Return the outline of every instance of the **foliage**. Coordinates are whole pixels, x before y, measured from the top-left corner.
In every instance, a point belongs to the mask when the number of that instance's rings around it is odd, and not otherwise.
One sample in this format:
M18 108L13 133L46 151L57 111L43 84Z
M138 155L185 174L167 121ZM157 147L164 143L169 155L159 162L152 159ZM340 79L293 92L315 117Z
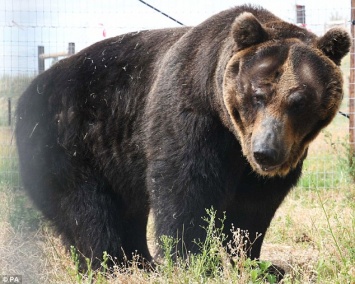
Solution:
M342 173L346 173L349 177L351 177L353 182L355 182L355 149L352 149L352 148L348 141L349 141L348 136L344 139L340 140L339 138L335 140L332 135L330 131L325 131L325 136L326 142L330 145L333 152L333 156L337 157L337 162L339 167L339 171Z
M288 197L279 210L266 237L266 243L272 243L277 246L289 245L289 255L309 247L319 253L314 256L314 262L306 264L287 262L290 269L282 283L355 283L355 191L354 182L349 176L354 177L354 157L350 153L347 140L334 138L333 133L323 132L331 153L321 153L328 162L336 165L334 175L337 179L326 176L321 178L325 188L317 188L313 177L309 179L310 185L308 190L298 189ZM67 254L57 249L61 242L51 243L45 250L56 250L56 253L46 254L45 259L49 264L61 263L61 270L53 277L53 270L49 268L41 273L51 275L45 283L70 283L92 283L276 283L276 277L270 271L272 262L251 260L244 255L243 239L248 237L247 233L233 228L233 240L227 243L223 230L224 217L218 220L214 209L206 210L207 217L203 219L207 237L205 241L196 240L196 244L200 247L201 254L187 254L186 258L173 259L172 252L179 241L165 236L161 238L163 255L154 271L149 272L139 269L139 257L135 258L130 266L116 266L108 267L108 261L112 258L105 253L102 258L101 268L97 271L92 270L90 259L85 260L89 268L84 274L80 269L78 261L81 254L72 248L69 261ZM2 202L0 213L0 225L4 228L11 228L12 237L31 230L36 231L49 224L41 222L41 216L21 190L13 188L19 183L13 184L11 179L1 179L0 195ZM6 164L4 158L14 154L7 149L1 147L0 152L2 159L0 171L17 171L17 161L12 165ZM19 254L18 264L34 256L43 257L41 253L31 252ZM0 261L3 254L1 247L8 247L8 239L2 240L0 234ZM48 236L37 237L37 232L34 242L47 242ZM310 159L307 166L311 169L319 161ZM307 235L306 241L300 241L300 236ZM20 242L18 247L22 247Z
M7 75L0 77L0 98L12 98L20 96L25 90L34 77L32 76L24 75L12 76Z
M33 79L33 76L24 75L12 76L6 75L1 77L0 78L0 126L8 126L9 113L12 119L11 123L13 123L16 104L19 97L25 90ZM9 112L10 109L10 114Z

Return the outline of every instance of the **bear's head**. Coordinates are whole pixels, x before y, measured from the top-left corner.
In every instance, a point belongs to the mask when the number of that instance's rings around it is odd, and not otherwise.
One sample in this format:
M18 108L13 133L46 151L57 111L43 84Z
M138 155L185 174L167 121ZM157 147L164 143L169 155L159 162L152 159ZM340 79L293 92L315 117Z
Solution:
M284 176L300 162L304 156L309 144L318 134L322 128L329 124L337 112L343 96L342 86L343 82L342 76L339 66L341 59L348 53L350 46L350 39L348 33L340 29L329 30L323 37L319 37L299 27L280 21L270 22L263 24L250 13L245 12L236 18L233 24L231 32L235 46L232 57L227 65L223 85L223 100L228 113L230 127L241 143L243 153L254 170L262 176Z

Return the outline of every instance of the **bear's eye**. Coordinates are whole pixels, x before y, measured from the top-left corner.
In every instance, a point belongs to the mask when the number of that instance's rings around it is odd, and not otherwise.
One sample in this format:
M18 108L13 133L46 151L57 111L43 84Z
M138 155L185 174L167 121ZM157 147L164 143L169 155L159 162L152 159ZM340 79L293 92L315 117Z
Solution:
M289 105L292 112L297 113L301 112L305 110L307 106L307 100L306 96L303 95L298 93L295 93L290 96L288 100Z
M252 101L254 106L260 106L264 105L265 101L265 94L254 94L252 97Z

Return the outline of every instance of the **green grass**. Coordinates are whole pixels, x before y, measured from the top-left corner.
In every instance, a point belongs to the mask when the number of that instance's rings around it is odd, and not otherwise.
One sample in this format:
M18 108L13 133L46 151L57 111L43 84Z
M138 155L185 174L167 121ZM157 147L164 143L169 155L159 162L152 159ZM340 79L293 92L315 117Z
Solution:
M20 182L19 177L19 171L18 164L17 151L15 145L13 134L13 129L10 127L0 127L0 184L5 184L14 187L19 187Z
M326 208L325 202L318 193L319 202L327 222L326 233L330 234L335 253L335 259L334 259L328 263L322 259L319 263L319 270L331 280L333 275L338 278L338 283L354 283L355 279L355 249L354 245L355 227L354 204L349 204L352 208L352 213L350 213L351 221L350 227L344 226L343 217L341 212L333 212ZM335 226L331 225L334 218ZM342 237L338 238L340 234Z
M170 238L162 238L164 255L155 272L148 273L140 270L134 261L130 267L117 266L108 275L105 263L110 256L103 256L103 269L96 271L90 270L84 274L79 272L75 249L68 253L62 245L60 238L53 233L50 225L46 223L19 186L18 164L13 137L13 128L0 126L0 274L22 274L28 283L207 283L273 283L273 276L267 272L271 263L282 264L286 269L287 273L283 283L355 283L355 186L354 182L355 168L354 158L349 155L346 135L342 132L346 127L347 121L338 116L327 131L323 131L305 163L303 176L298 186L290 194L277 212L265 239L265 244L262 251L262 262L251 261L244 257L237 258L232 255L236 262L235 266L230 265L228 253L222 244L224 236L214 225L215 218L211 210L206 221L206 228L208 235L206 242L200 243L202 255L188 255L187 260L178 259L175 263L170 254L176 242ZM240 235L236 232L234 247L240 247ZM153 232L151 226L148 231Z
M10 108L11 124L13 124L14 120L16 104L19 97L25 90L34 77L25 75L13 76L8 75L0 77L0 126L9 126L9 99L10 101Z
M206 240L202 242L196 241L201 251L201 254L193 254L186 252L186 258L180 258L173 260L171 252L175 250L177 240L162 235L161 240L164 257L153 272L147 272L137 269L138 264L134 259L129 266L122 267L115 267L108 273L106 264L109 256L105 253L103 257L102 269L97 271L88 270L85 274L79 273L79 260L77 251L71 247L71 257L74 263L74 276L77 283L91 283L92 279L95 279L96 283L125 283L126 276L130 276L130 283L261 283L276 283L276 277L269 272L272 262L251 260L247 258L243 248L244 247L242 239L244 234L239 231L234 234L234 239L227 245L232 252L228 254L226 248L222 244L225 239L222 229L215 226L216 222L216 211L212 210L206 210L205 227L207 234ZM234 265L231 264L230 259L234 259ZM87 260L88 265L91 260ZM220 220L223 224L224 220Z
M21 95L23 92L27 87L32 80L33 80L34 76L23 75L13 76L6 75L1 77L0 78L0 98L15 98Z
M267 236L266 241L274 243L274 254L278 246L282 247L288 245L287 255L280 253L279 258L286 258L287 273L282 283L290 284L297 283L355 283L355 225L354 204L355 192L352 184L348 192L343 190L338 193L331 190L309 191L302 195L291 194L281 208ZM162 237L164 256L155 272L148 273L137 269L137 265L133 263L131 267L122 268L117 267L108 274L98 271L85 274L75 271L77 283L89 283L93 279L100 279L100 283L276 283L275 276L269 273L271 261L254 261L247 259L243 253L238 258L236 252L240 253L243 246L241 242L241 232L236 231L234 240L229 245L232 253L228 253L223 245L224 236L221 229L215 227L215 212L210 210L206 219L207 240L199 243L202 253L198 255L188 255L186 260L180 259L173 261L171 254L177 242L174 238ZM300 258L291 260L290 254L297 255L297 251ZM236 265L230 265L229 258L234 259ZM337 196L336 203L332 199L333 195ZM306 220L310 222L299 223L299 220ZM316 256L310 254L310 252L317 252ZM72 255L74 262L76 258ZM298 237L302 235L303 239Z
M283 283L355 283L355 186L351 177L355 170L350 166L346 140L338 140L325 132L327 149L320 152L322 159L314 151L305 164L306 172L299 185L290 194L277 212L265 239L265 244L262 251L262 262L249 261L245 256L237 258L236 254L228 255L226 248L222 245L224 237L221 230L215 227L215 216L211 210L206 220L207 241L199 243L202 253L198 255L189 255L187 260L178 259L175 263L169 254L177 241L170 238L162 238L164 255L155 272L148 273L140 270L134 261L131 266L125 267L117 266L108 274L105 262L110 256L104 256L103 267L100 271L89 270L86 274L80 274L74 250L69 254L61 244L60 238L53 233L51 227L43 221L41 215L34 207L22 190L18 188L18 180L7 173L18 171L16 153L13 145L8 148L0 148L1 159L0 173L9 176L0 182L0 231L5 232L0 237L0 264L3 274L12 272L24 275L34 283L45 278L46 283L126 283L273 283L273 277L267 270L272 262L286 268L287 273ZM240 248L240 234L236 231L233 247ZM4 162L2 157L13 158L11 162ZM236 262L234 267L229 261L231 256ZM7 129L6 138L12 131ZM31 263L30 269L25 267Z
M10 210L10 214L8 220L12 227L16 230L21 230L25 228L32 230L38 230L41 220L41 215L33 206L24 192L20 189L13 189Z
M321 189L333 189L345 186L350 182L351 176L349 170L349 166L344 164L350 162L344 160L340 161L334 159L334 154L324 154L323 156L313 157L305 160L304 164L304 168L302 176L298 184L298 186L308 190Z
M3 184L11 185L15 187L17 186L18 187L20 183L19 176L18 161L16 156L17 156L13 149L5 149L6 155L7 156L0 156L0 183ZM0 145L0 153L2 149L4 147Z

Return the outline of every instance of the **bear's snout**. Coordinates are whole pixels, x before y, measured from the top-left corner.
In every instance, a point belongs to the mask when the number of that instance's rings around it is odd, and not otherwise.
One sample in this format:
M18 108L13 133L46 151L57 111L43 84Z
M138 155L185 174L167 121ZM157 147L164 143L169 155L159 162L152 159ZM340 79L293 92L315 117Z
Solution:
M282 165L285 162L287 154L285 148L284 141L283 128L282 124L274 119L269 118L264 121L261 126L252 136L252 154L255 161L261 169L263 171L270 171L275 169Z
M261 148L254 150L253 154L256 161L262 168L263 170L267 171L271 169L274 169L280 163L276 162L278 161L279 154L277 150L265 147L261 147Z

